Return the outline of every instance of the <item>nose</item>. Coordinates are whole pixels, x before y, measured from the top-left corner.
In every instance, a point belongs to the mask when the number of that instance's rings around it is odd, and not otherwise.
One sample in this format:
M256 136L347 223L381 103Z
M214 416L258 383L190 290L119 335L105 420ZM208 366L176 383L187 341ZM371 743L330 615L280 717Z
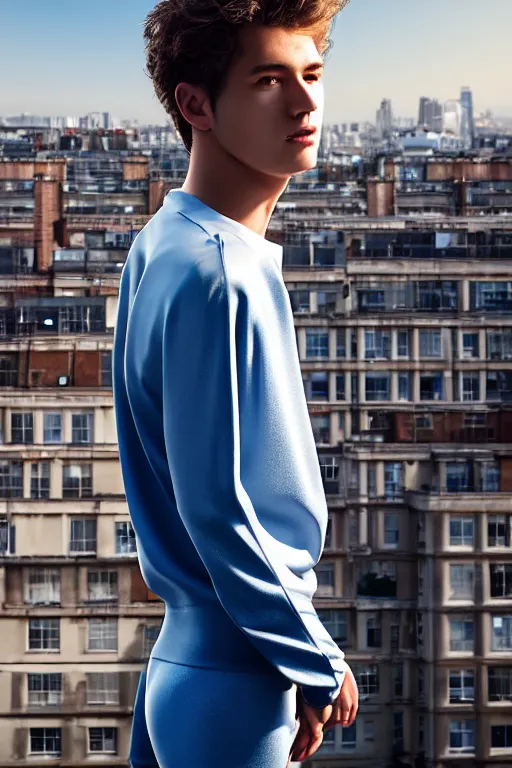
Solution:
M292 88L292 94L290 100L291 113L295 116L300 113L317 111L322 103L323 90L320 84L313 85L307 82L305 83L297 81Z

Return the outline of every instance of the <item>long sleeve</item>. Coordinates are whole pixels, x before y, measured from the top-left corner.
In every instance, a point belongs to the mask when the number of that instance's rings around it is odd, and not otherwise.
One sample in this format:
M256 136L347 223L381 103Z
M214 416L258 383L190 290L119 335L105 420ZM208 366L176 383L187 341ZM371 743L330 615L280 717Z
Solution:
M287 677L301 687L303 697L309 705L321 707L333 702L339 693L347 666L344 655L322 624L310 599L318 582L310 562L306 569L303 562L318 559L293 547L295 522L279 508L261 510L254 504L241 481L239 374L247 383L255 371L239 351L257 343L247 320L250 300L245 289L231 285L224 273L197 264L164 314L162 330L162 368L163 424L167 457L178 510L185 527L210 576L220 602L235 623L266 658ZM312 550L317 552L320 538L318 521L306 509L301 536L312 536ZM294 439L290 432L293 408L278 414L269 408L274 418L283 420L279 425L281 441ZM274 328L273 354L258 364L268 366L282 357L280 329ZM289 483L290 475L285 462L272 468L274 486ZM265 492L266 474L257 478L260 498ZM251 449L258 454L259 447L256 440ZM258 387L255 383L252 397L257 397ZM252 407L244 398L244 408ZM279 539L280 526L285 532ZM301 476L295 469L292 477Z

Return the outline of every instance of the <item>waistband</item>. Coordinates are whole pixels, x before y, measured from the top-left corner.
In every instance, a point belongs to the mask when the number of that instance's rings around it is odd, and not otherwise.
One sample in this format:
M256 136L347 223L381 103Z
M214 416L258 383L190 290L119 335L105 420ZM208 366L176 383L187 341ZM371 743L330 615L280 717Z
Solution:
M256 672L262 674L281 674L256 648L245 634L232 620L220 604L215 605L176 607L166 605L166 610L160 633L152 649L151 656L166 661L207 668L245 672Z

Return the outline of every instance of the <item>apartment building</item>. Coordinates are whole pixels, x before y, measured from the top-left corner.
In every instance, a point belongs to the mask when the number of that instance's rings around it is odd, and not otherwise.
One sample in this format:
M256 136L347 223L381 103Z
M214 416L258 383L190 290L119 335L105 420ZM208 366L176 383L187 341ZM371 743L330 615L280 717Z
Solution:
M345 652L358 680L362 704L354 726L330 730L310 763L314 768L412 766L506 766L512 757L512 565L510 533L512 505L512 225L494 203L481 214L455 206L448 211L426 211L433 176L447 175L453 200L460 202L458 176L500 176L507 204L512 161L452 161L379 158L376 174L363 183L327 165L290 183L271 220L268 236L284 245L283 272L295 318L298 351L329 511L326 546L317 570L316 609ZM126 765L133 704L139 673L158 633L164 606L142 581L119 466L111 385L111 354L120 272L133 237L158 208L167 189L181 185L181 172L159 173L145 157L113 157L0 163L0 607L5 631L0 654L0 765L48 763ZM402 166L415 169L414 205L395 207L404 182Z

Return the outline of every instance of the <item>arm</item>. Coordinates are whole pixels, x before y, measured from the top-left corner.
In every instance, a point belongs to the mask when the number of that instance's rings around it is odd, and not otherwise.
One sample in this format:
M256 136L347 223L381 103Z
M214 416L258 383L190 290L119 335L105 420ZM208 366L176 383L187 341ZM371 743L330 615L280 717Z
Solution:
M132 768L160 768L153 750L148 731L145 714L145 695L147 668L146 666L140 673L134 707L132 725L129 753L129 761Z
M268 523L264 528L240 478L240 424L237 364L237 350L245 343L250 332L244 319L239 322L242 292L230 285L222 274L211 275L199 266L186 280L164 318L162 343L163 421L167 456L179 514L210 576L219 600L231 618L266 658L280 671L299 686L307 703L319 707L332 703L339 693L346 669L344 655L322 624L311 602L311 584L316 588L316 575L311 567L305 574L304 557L311 564L310 552L293 548L288 524L288 542L281 542L272 536L284 512L278 508L263 511ZM312 538L312 548L318 547L319 527L310 510L300 510L297 503L297 511L302 517L291 523ZM292 412L288 407L279 426L279 441L293 441ZM284 461L270 470L276 474L278 487L289 484L290 467ZM300 499L312 498L309 489L298 490ZM278 329L273 329L277 335L277 360L282 356ZM260 487L264 496L266 475L262 472ZM289 562L298 564L295 571L285 563L285 555ZM304 456L297 455L297 466L304 465ZM243 378L252 376L250 362ZM290 447L288 455L301 448ZM275 525L267 519L274 515Z

